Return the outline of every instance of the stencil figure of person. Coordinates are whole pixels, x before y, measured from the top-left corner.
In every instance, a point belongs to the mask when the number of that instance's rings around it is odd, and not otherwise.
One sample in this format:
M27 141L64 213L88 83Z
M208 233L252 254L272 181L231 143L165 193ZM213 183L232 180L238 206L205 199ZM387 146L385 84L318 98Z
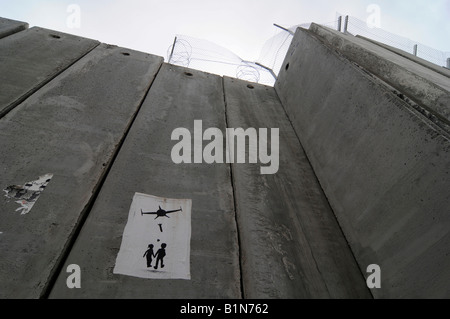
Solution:
M147 251L144 253L143 257L146 257L147 259L147 267L152 267L151 262L152 264L152 258L156 256L153 251L154 245L149 243Z
M155 258L156 256L156 266L155 264L154 269L158 269L158 264L160 260L161 262L161 268L164 268L163 258L164 258L166 254L165 249L167 246L164 242L163 244L162 242L161 247L157 252Z

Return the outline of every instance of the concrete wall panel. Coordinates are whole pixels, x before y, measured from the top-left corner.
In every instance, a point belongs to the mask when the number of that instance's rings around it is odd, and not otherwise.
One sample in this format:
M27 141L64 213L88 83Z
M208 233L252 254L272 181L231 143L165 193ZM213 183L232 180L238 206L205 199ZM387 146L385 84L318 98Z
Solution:
M175 128L187 128L193 134L194 120L203 120L203 128L215 127L225 131L225 110L221 77L164 63L126 139L63 269L70 264L79 264L82 269L83 289L68 289L66 285L67 272L62 271L51 293L50 298L237 298L241 298L238 244L229 164L174 164L171 158L171 149L177 142L170 139ZM167 198L192 199L191 280L166 279L162 280L147 279L115 274L113 272L132 200L136 192ZM171 252L168 245L167 253Z
M0 39L21 31L26 30L28 27L28 23L9 19L0 17Z
M428 112L434 115L436 124L440 125L450 133L450 71L443 68L441 72L437 72L424 63L418 63L412 59L406 57L362 38L349 35L345 35L331 29L314 24L312 24L311 31L323 41L328 46L337 51L375 76L381 79L396 89L403 94L404 98L408 98L418 104Z
M275 86L322 186L350 244L363 273L369 264L378 264L382 270L382 288L371 290L375 297L385 298L420 297L450 297L450 257L448 253L450 190L450 136L392 92L391 88L358 67L337 52L328 48L308 31L299 29L288 53L278 80Z
M369 290L324 194L291 124L285 113L274 88L230 78L224 78L228 125L234 128L280 128L279 148L280 164L279 171L273 175L260 175L260 164L233 164L233 174L242 258L243 285L246 298L372 298Z
M0 94L0 118L24 100L99 44L99 42L59 32L36 27L27 30L5 38L0 41L0 81L1 85Z
M34 180L44 174L50 173L54 176L29 213L22 215L16 209L21 206L13 199L8 200L2 196L0 203L0 298L36 298L44 295L61 258L69 246L70 241L99 185L121 140L162 62L161 58L122 48L101 45L42 88L0 120L0 173L1 189Z

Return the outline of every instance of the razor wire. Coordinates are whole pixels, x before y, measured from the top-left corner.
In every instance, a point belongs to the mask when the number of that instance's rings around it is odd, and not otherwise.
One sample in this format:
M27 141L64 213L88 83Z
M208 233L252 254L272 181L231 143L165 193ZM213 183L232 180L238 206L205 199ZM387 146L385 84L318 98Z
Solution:
M293 35L298 27L309 28L310 23L291 26L288 32L281 30L276 33L273 37L266 41L257 60L253 61L249 61L240 57L229 50L210 41L189 36L183 35L177 35L173 44L167 49L167 61L172 64L188 67L223 76L228 76L257 83L273 86L283 62L292 40ZM336 20L324 25L335 28L337 24Z
M248 61L243 59L229 50L210 41L196 38L184 35L177 35L173 45L168 48L167 53L169 63L220 75L233 77L253 82L269 85L273 85L275 80L269 70L256 64L256 62Z
M279 73L297 28L309 29L311 23L305 23L281 29L264 43L259 56L255 61L249 61L240 57L229 50L210 41L183 35L177 35L173 44L168 48L167 59L169 63L200 70L222 76L228 76L257 83L273 86ZM379 28L370 28L367 23L349 15L346 32L371 39L410 53L416 52L417 56L437 65L445 66L450 56L450 52L443 52ZM343 15L336 13L336 20L325 23L320 23L320 25L339 31L343 23Z

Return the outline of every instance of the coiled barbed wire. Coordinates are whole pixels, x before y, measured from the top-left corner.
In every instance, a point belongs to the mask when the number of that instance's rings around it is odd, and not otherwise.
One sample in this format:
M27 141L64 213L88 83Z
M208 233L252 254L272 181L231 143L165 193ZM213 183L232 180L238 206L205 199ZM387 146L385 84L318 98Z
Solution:
M252 63L251 62L243 61L241 65L239 65L236 69L236 78L252 82L259 83L260 77L260 72L259 72L257 67Z
M168 57L168 63L174 64L182 66L187 67L190 65L192 54L192 47L189 42L183 39L179 39L177 38L173 45L170 46L167 53Z

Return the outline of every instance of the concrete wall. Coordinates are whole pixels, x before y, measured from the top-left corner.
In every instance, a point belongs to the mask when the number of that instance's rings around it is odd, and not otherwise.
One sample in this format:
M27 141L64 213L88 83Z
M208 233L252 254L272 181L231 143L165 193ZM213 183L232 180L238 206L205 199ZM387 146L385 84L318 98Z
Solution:
M313 25L312 31L298 30L275 88L218 76L167 64L159 57L41 28L33 28L0 38L0 54L5 63L0 64L0 173L1 189L31 181L44 174L52 173L53 177L29 213L20 215L18 198L3 198L0 202L0 298L331 298L448 297L450 274L448 250L449 232L449 134L447 130L447 83L443 72L436 74L423 65L417 72L411 58L406 62L375 44L376 50L362 39L355 40ZM164 197L192 199L191 280L137 278L112 273L134 192ZM193 132L194 120L203 120L203 130L214 127L224 132L226 128L279 128L279 171L274 175L260 175L260 163L175 164L171 159L173 129L186 128ZM366 266L378 263L382 269L382 289L369 291L365 284ZM68 289L66 266L77 263L81 268L82 289ZM396 68L398 73L378 72L380 66Z
M5 298L353 298L371 298L361 273L274 89L162 63L162 58L40 28L34 28L0 39L1 54L7 63L1 65L2 86L1 97L0 142L3 151L0 157L0 177L5 187L30 181L50 172L53 177L31 210L23 216L17 211L18 201L11 198L0 201L0 297ZM131 201L135 192L165 197L192 199L191 280L155 280L113 274ZM170 139L175 128L186 128L193 132L194 120L202 120L204 129L214 127L224 132L227 127L281 128L280 171L275 176L261 176L259 164L174 164L170 153L176 142ZM71 263L81 266L82 289L69 289L65 283L69 275L66 270Z
M0 298L37 298L45 295L55 275L60 269L60 263L90 207L118 147L162 62L162 58L134 51L102 44L48 83L0 119L0 177L2 190L11 185L20 185L48 173L53 174L53 178L29 213L23 215L16 211L19 206L16 199L7 200L3 195L0 204L1 219L0 250ZM10 72L15 72L16 68L13 62ZM34 64L35 60L26 61L27 65ZM45 67L41 75L48 76Z
M416 56L410 53L394 47L388 45L359 35L356 36L356 37L372 43L394 53L423 66L434 71L434 72L439 73L447 77L450 77L450 69L444 67L433 63Z
M275 87L327 197L364 274L369 264L378 264L382 270L382 288L371 290L376 298L450 298L450 257L449 253L450 225L450 143L449 134L442 125L449 111L448 104L435 102L449 100L448 79L400 56L390 59L394 53L377 46L375 54L371 43L332 32L327 29L313 25L310 31L298 28ZM417 103L441 118L437 124L417 110ZM382 65L390 65L397 70L410 68L402 73L386 72L386 68L377 69ZM441 82L439 98L430 92L436 87L431 78ZM401 82L397 76L405 76Z
M83 267L83 289L68 289L66 285L67 273L61 272L51 294L51 298L191 298L241 298L238 243L229 165L173 164L170 151L175 143L171 141L172 130L182 126L193 132L194 119L203 119L203 125L225 129L225 112L221 78L215 75L164 64L157 77L124 143L81 233L69 255L66 264L76 263ZM191 280L155 280L112 274L134 192L172 198L192 198L191 276Z
M29 25L27 23L19 21L8 19L1 17L0 18L0 39L8 36L13 34L27 29Z
M98 41L87 39L36 27L21 32L17 33L6 38L1 39L0 44L0 81L2 84L2 89L0 92L0 119L12 109L55 77L98 45Z
M324 42L324 44L342 54L375 77L379 78L397 90L398 95L402 94L406 100L415 104L416 109L427 115L436 124L450 132L450 96L448 92L450 91L450 72L444 69L440 72L438 72L428 64L422 63L417 63L418 59L413 59L408 56L406 57L365 39L342 34L336 31L314 24L312 24L311 31Z
M279 148L280 160L278 173L271 175L260 175L260 165L250 164L233 164L232 167L236 206L240 234L242 271L245 297L250 298L370 298L371 296L358 269L351 252L300 143L273 87L268 87L230 78L224 78L225 97L227 108L227 119L229 127L256 128L279 128Z

